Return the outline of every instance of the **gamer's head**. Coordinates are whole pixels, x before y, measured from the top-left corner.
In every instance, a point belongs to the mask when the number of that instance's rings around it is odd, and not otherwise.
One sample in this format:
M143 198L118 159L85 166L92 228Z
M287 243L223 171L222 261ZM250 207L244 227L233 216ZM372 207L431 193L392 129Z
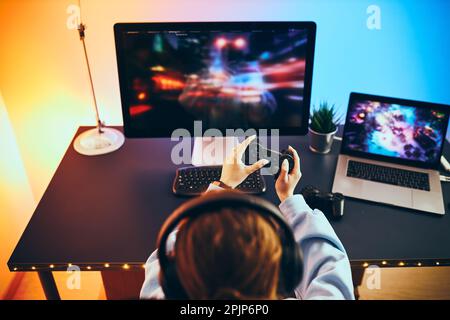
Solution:
M179 230L175 250L176 262L181 283L188 297L192 299L276 299L282 249L279 237L272 224L254 210L248 209L238 209L223 208L201 216L182 225Z

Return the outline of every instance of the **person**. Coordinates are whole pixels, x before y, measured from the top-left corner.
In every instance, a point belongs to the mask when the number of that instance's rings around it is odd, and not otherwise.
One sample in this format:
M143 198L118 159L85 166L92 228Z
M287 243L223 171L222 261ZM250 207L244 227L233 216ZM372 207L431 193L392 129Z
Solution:
M259 214L246 208L219 208L216 212L207 213L180 225L178 231L171 234L167 243L168 250L174 250L177 272L183 287L190 299L278 299L277 291L281 252L282 248L279 237L271 224ZM303 255L303 279L294 291L296 299L355 299L350 264L344 247L323 213L316 209L311 209L306 203L302 195L293 193L301 177L300 162L298 154L294 148L288 147L294 158L294 167L290 173L287 159L282 163L280 175L275 183L275 189L280 201L279 209L291 227L295 238ZM253 135L237 146L223 164L220 181L211 183L207 191L236 188L250 174L266 165L268 160L261 160L250 166L245 166L241 159L247 147L255 139ZM145 265L145 279L140 294L140 299L164 299L164 294L159 282L159 266L157 252L153 251Z

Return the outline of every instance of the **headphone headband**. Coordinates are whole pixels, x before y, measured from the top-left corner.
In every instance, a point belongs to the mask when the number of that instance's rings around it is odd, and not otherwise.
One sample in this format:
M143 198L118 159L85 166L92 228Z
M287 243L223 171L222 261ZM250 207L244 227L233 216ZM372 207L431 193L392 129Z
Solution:
M197 197L184 203L175 210L164 223L158 237L158 258L162 269L167 264L167 255L165 245L168 237L183 219L188 218L194 218L205 213L207 213L208 209L215 210L219 207L245 207L260 210L264 210L270 217L275 218L280 225L284 226L287 222L277 207L271 203L263 199L241 193L242 192L231 190L224 190L222 191L210 192L200 197Z

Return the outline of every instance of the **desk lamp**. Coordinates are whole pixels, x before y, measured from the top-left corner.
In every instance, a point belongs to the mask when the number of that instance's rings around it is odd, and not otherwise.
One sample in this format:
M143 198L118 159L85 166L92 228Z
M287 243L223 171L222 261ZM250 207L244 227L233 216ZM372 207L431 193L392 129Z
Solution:
M100 119L98 107L89 63L85 41L85 26L82 22L81 15L81 7L79 1L80 13L80 21L77 28L83 47L86 62L93 102L95 108L96 122L96 128L85 131L77 136L73 145L76 151L81 154L91 156L104 154L112 152L120 148L124 142L124 135L120 131L113 128L109 128L105 127L103 122Z

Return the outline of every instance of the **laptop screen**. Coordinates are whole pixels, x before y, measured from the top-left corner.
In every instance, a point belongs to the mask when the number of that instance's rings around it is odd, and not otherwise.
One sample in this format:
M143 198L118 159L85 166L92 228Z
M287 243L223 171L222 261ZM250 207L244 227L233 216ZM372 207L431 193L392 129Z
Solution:
M371 155L392 158L406 162L422 163L427 167L433 167L438 163L445 138L448 120L448 113L439 108L416 106L400 103L387 102L383 99L361 99L351 99L349 106L343 138L343 144L342 149L344 153L355 153L361 155Z

